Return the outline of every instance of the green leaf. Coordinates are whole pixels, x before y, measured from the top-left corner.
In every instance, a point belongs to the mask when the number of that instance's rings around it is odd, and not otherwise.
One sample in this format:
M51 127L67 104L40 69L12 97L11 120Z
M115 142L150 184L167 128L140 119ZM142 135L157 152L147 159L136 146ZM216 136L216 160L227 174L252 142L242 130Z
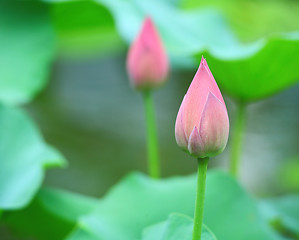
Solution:
M167 50L175 63L184 64L186 63L179 60L183 57L189 57L195 53L208 49L217 52L217 50L238 44L237 40L228 27L221 14L217 11L211 9L207 10L187 11L183 11L176 8L171 4L166 1L161 1L155 0L151 1L133 0L126 1L114 0L95 0L100 4L105 5L111 12L114 17L119 32L124 39L129 43L133 42L139 31L146 14L152 17L160 33ZM221 39L215 36L221 35Z
M260 203L260 207L263 213L266 218L277 230L294 237L299 238L299 195L291 195L287 196L262 200Z
M171 214L166 221L149 227L144 230L142 240L154 240L152 239L159 240L191 240L192 238L193 222L192 218L185 215L179 214ZM204 224L202 232L202 240L216 240L215 236Z
M130 44L136 36L141 26L142 22L146 15L151 16L156 24L174 66L187 67L194 69L198 66L202 54L207 57L208 63L220 86L231 96L241 101L250 102L264 98L283 90L299 81L299 73L297 70L297 64L299 60L299 54L293 54L299 52L299 33L270 35L269 36L250 43L242 43L235 35L231 27L221 12L214 9L199 9L183 10L178 8L170 1L165 1L153 0L149 1L139 0L94 0L99 4L107 7L115 19L116 26L121 36ZM230 1L231 5L236 1ZM241 8L237 8L239 12Z
M234 35L232 30L220 12L211 9L197 10L179 10L167 2L155 0L150 1L136 0L125 1L115 0L96 0L101 4L106 5L113 15L120 33L128 42L132 42L138 32L145 15L150 15L154 20L160 32L169 54L175 64L194 67L197 67L202 53L206 56L212 71L221 87L231 96L243 101L254 101L268 96L278 92L296 83L299 78L299 73L297 70L297 64L299 60L299 54L292 54L299 51L299 34L280 34L263 39L250 43L244 44ZM195 56L195 63L190 57Z
M80 219L78 228L67 238L68 240L79 239L78 236L86 235L91 239L115 240L117 239L128 240L137 239L141 237L142 230L146 227L165 220L170 213L177 212L182 213L192 217L194 208L195 196L195 189L196 176L177 177L161 180L154 180L140 174L135 173L128 176L120 183L111 190L106 197L101 200L94 211ZM207 180L207 190L205 204L205 210L204 221L219 239L225 240L238 239L246 240L259 239L268 240L281 239L267 224L263 217L259 213L257 205L245 191L240 187L236 181L226 174L219 172L209 172Z
M113 18L108 10L103 6L92 1L69 1L67 2L62 2L54 3L52 7L52 17L58 37L59 48L60 54L74 56L78 55L80 56L89 54L102 53L114 51L124 48L124 45L116 30Z
M8 104L21 104L29 102L37 93L43 89L47 81L51 64L53 60L55 49L55 37L53 28L51 24L49 13L47 5L34 1L18 1L13 0L9 1L0 1L0 91L0 102Z
M32 198L40 186L44 175L44 168L51 166L63 166L66 162L59 152L48 146L45 142L35 126L24 112L16 108L11 108L1 105L0 106L0 157L0 209L15 209L24 207Z
M225 59L218 58L207 52L205 55L212 71L222 89L231 96L239 100L247 102L258 100L267 97L295 84L299 79L299 73L297 70L297 64L299 60L299 54L292 54L299 51L299 34L290 34L286 35L274 36L263 41L263 47L258 51L254 51L253 54L243 59ZM198 62L201 56L200 53L197 57Z
M37 197L47 210L60 217L68 221L72 222L76 222L81 215L88 213L95 207L98 201L96 199L73 193L61 190L56 189L44 188L39 193Z
M85 227L81 226L81 229L75 230L77 231L73 233L71 237L72 240L83 240L81 239L88 240L96 240L99 238L95 235L94 235L89 231L83 228Z
M77 194L71 193L66 191L46 188L43 188L36 196L29 206L22 210L6 212L2 221L16 234L23 237L30 237L36 239L50 240L57 239L63 239L74 227L81 215L89 213L94 207L97 200Z
M298 16L299 6L298 1L291 1L279 0L269 1L257 0L253 1L249 0L229 0L225 1L219 0L180 0L180 6L188 9L214 7L223 13L228 20L230 25L232 28L242 40L246 42L251 41L279 32L289 32L298 30L299 22Z
M299 169L299 156L296 156L286 160L280 167L276 177L277 181L277 186L281 185L281 188L290 192L298 192L299 190L299 173L298 175Z

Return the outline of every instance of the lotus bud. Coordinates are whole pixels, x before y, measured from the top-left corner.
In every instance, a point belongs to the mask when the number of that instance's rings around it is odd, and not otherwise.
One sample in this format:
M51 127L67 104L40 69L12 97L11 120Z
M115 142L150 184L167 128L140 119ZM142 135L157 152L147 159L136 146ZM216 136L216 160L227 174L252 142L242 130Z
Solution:
M139 34L133 43L129 51L127 58L127 69L132 85L137 89L143 90L147 89L151 89L155 87L159 86L165 82L167 76L169 65L167 56L162 43L160 39L159 35L151 19L147 17L144 22L141 30Z
M225 103L215 80L207 64L206 60L202 58L200 65L181 104L177 117L175 127L175 135L177 144L184 150L188 152L193 156L200 158L209 157L219 154L223 151L227 143L229 131L229 121Z

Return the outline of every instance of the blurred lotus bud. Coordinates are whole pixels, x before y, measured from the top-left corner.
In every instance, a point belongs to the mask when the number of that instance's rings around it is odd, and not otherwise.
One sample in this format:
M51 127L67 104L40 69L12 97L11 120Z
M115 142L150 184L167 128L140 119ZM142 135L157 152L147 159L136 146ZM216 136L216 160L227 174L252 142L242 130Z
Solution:
M168 62L168 58L164 49L163 45L152 21L148 16L144 22L141 30L138 36L135 40L130 48L127 58L127 70L129 74L132 85L137 89L143 90L147 89L151 89L160 85L165 82L168 71L169 66Z
M190 86L181 104L177 117L175 127L175 135L177 144L183 149L188 152L193 156L201 158L214 156L222 152L224 149L227 143L229 131L229 120L225 104L223 98L215 80L207 64L206 60L202 58L200 65Z

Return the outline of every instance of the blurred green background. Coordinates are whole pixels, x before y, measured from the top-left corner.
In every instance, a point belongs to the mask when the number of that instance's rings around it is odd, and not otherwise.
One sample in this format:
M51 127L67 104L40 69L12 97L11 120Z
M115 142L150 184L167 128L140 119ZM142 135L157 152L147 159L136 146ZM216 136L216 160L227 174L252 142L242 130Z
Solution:
M299 85L299 61L294 62L299 55L297 34L291 47L274 42L272 48L267 49L267 61L258 61L260 73L249 61L247 79L240 74L240 81L244 87L242 91L228 74L224 80L218 77L223 72L238 68L237 63L267 44L267 39L285 32L299 32L299 3L295 0L260 1L238 0L221 1L169 0L155 5L156 1L102 1L59 1L31 2L3 1L0 5L3 20L1 34L8 37L0 37L1 52L6 53L0 60L2 74L0 100L9 105L21 104L33 119L47 142L56 148L64 155L68 162L66 167L47 170L43 184L97 197L103 196L106 191L130 171L146 171L146 152L144 111L141 95L130 87L125 67L127 49L137 32L144 16L150 14L153 18L165 41L172 60L168 84L154 93L162 166L162 176L185 175L196 172L196 162L177 147L174 136L174 123L179 106L199 64L198 55L206 54L209 65L224 94L229 114L232 132L234 128L236 103L241 99L250 102L248 106L240 175L241 182L248 190L259 196L270 196L290 192L299 192ZM41 67L32 74L34 80L28 79L28 95L19 94L22 90L10 93L10 83L25 76L36 65ZM224 153L210 161L210 167L228 168L231 138ZM186 39L179 29L193 30L198 28L203 30L204 36ZM1 239L13 239L3 226L0 230ZM11 29L21 22L25 26L20 26L16 35ZM264 78L260 85L247 86L253 78L258 84ZM283 62L271 63L278 55ZM20 64L11 60L5 56L20 60ZM177 25L171 22L179 15ZM17 87L21 85L22 80L15 81ZM293 67L291 76L287 67ZM12 66L23 66L24 70ZM26 47L32 43L32 50ZM248 66L242 61L241 67ZM287 59L293 59L293 65Z
M46 185L61 187L89 195L100 196L128 172L135 170L146 172L146 151L144 113L141 95L130 88L125 70L125 53L104 58L100 57L83 61L58 61L54 68L54 73L48 88L33 103L28 106L29 111L40 127L48 143L58 148L69 161L69 166L64 169L55 169L47 171L46 180ZM255 193L266 194L281 193L290 189L298 191L299 187L298 182L290 185L284 181L295 176L298 174L291 165L290 170L284 177L277 175L290 164L295 166L298 161L295 157L299 155L299 116L298 105L299 99L298 86L263 101L251 104L248 110L248 117L245 134L240 175L244 184ZM185 93L195 73L172 71L167 86L155 92L159 138L163 177L174 175L183 175L196 172L196 162L177 147L174 136L174 125L176 116L182 97ZM228 167L230 144L230 140L224 153L210 161L210 166ZM226 102L228 106L231 125L232 130L234 126L234 103L226 97Z
M146 149L143 105L141 95L130 88L125 66L127 46L115 29L114 21L109 11L101 5L90 1L81 1L77 2L57 3L52 6L51 12L58 35L58 56L53 65L48 86L27 108L41 129L48 143L58 148L70 162L66 169L53 169L46 174L46 184L57 187L61 187L94 196L100 196L129 171L138 170L146 172ZM269 98L249 105L245 132L241 174L242 182L250 189L261 194L271 194L291 190L299 190L299 185L283 182L297 177L297 173L285 173L284 169L289 167L291 171L298 161L299 153L298 87L295 86ZM277 32L287 32L299 29L299 4L295 1L230 1L168 1L175 6L184 9L217 9L223 13L236 35L244 42L250 42ZM198 63L192 68L183 70L172 67L167 86L155 92L154 96L157 109L157 117L163 177L194 172L196 163L176 146L174 135L174 123L180 103L196 71ZM228 167L229 145L224 153L211 162L211 166ZM234 127L234 115L235 105L226 94L232 132ZM209 66L213 73L213 65ZM287 175L282 178L279 174Z

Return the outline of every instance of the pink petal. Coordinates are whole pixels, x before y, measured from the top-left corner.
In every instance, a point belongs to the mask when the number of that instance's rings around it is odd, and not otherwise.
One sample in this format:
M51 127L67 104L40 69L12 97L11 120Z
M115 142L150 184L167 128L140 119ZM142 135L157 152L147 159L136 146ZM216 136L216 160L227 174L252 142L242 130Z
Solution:
M186 136L184 129L182 116L184 107L184 102L185 96L184 98L181 105L177 115L175 126L175 135L176 141L179 147L183 148L185 150L189 149L188 148L188 144Z
M222 152L225 147L227 143L229 131L229 121L226 108L224 104L212 93L210 92L203 111L199 129L199 133L201 137L205 150L206 156L212 156Z
M197 127L194 127L194 128L189 138L188 145L188 149L191 155L198 157L205 157L202 155L206 154L204 152L204 146L200 135L198 131Z
M203 64L210 76L213 80L214 83L216 84L217 88L219 91L213 91L215 92L211 91L215 95L224 105L225 103L222 96L217 84L214 78L214 77L211 72L208 66L206 59L202 57L201 64Z
M127 67L133 86L138 88L143 87L149 87L159 85L166 80L166 76L168 72L168 58L166 54L162 43L153 23L149 17L147 17L144 22L140 33L132 45L129 51L127 61Z
M186 94L185 100L185 104L183 116L183 123L185 132L187 137L192 133L194 127L199 125L208 95L210 92L223 103L225 109L225 105L221 93L213 76L212 75L210 70L204 58L203 58L200 65L190 86Z

